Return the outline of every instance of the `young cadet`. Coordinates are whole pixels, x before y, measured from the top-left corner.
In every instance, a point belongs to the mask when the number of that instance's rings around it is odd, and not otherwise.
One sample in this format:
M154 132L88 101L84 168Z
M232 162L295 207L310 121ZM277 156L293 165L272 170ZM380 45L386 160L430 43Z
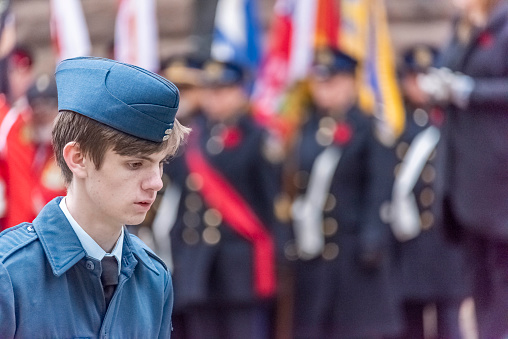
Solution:
M387 191L377 165L384 153L381 145L375 137L374 121L356 106L357 92L355 78L356 60L336 49L324 48L317 51L310 77L310 86L312 105L302 126L293 152L295 167L293 179L299 194L293 204L292 212L296 246L295 250L286 249L286 255L294 254L296 274L294 322L294 338L378 338L397 334L400 328L400 320L389 273L389 228L380 220L379 209Z
M47 204L32 223L23 223L0 233L0 329L2 338L68 338L72 337L109 338L170 338L171 316L173 301L172 281L166 266L143 242L128 233L123 225L141 223L162 186L162 163L174 153L188 130L175 119L179 98L178 89L170 82L157 75L140 68L106 59L82 57L65 60L58 65L55 73L58 90L59 113L53 129L53 140L56 159L67 184L67 196L56 198Z

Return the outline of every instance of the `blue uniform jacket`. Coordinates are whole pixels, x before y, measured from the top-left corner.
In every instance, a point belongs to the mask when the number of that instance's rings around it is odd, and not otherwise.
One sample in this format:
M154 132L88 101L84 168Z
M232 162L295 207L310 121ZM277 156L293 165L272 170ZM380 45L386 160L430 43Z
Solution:
M0 338L169 338L171 330L171 314L173 303L173 294L171 277L162 261L156 257L142 241L126 232L123 247L121 273L116 291L107 310L100 279L101 263L87 256L71 226L58 205L61 200L60 196L48 203L32 223L24 223L0 233Z

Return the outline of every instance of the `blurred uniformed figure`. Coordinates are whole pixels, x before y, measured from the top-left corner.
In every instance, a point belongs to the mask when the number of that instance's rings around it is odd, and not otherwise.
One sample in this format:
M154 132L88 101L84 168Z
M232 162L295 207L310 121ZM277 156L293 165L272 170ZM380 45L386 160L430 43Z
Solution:
M14 47L16 42L16 32L14 15L10 13L10 8L11 0L0 0L0 97L6 93L8 88L7 67L8 56Z
M31 165L34 158L34 131L32 122L33 112L27 99L27 91L34 81L32 65L33 59L30 51L24 47L16 46L7 57L7 75L8 85L6 96L0 98L0 219L0 230L34 218L46 201L34 204L31 193L34 187L32 180L34 172Z
M438 174L435 167L436 148L440 135L439 129L443 119L443 111L429 108L427 94L420 89L417 83L418 74L426 73L436 60L437 50L427 45L417 45L404 52L400 75L400 82L405 101L406 115L406 130L393 147L393 171L390 180L394 177L394 182L390 214L394 234L398 241L395 246L395 265L401 280L398 290L401 295L405 317L405 330L402 338L414 339L430 337L424 331L424 311L427 306L434 306L436 311L437 338L461 338L459 326L459 310L462 302L470 293L470 276L466 265L463 247L446 241L442 225L437 224L433 211L435 200L434 185Z
M463 1L453 0L460 14L454 22L451 39L440 55L440 67L421 79L420 85L426 90L433 101L445 109L446 117L439 146L446 151L446 156L440 164L439 173L444 176L444 185L436 195L442 209L439 215L446 219L446 225L450 226L450 235L467 244L468 264L475 270L473 292L480 338L506 338L508 334L508 192L508 134L508 50L506 46L508 42L508 2L504 0L475 0Z
M174 264L175 312L182 314L186 338L269 338L272 302L276 291L276 228L278 224L274 216L274 199L279 192L281 151L265 131L256 125L249 113L247 97L244 87L244 71L235 64L210 60L204 64L203 73L204 88L201 93L201 106L204 114L196 116L192 125L192 132L180 165L180 173L173 171L169 174L172 185L182 184L176 220L171 232L172 259Z
M25 221L32 221L44 205L58 195L65 195L65 187L63 178L54 158L51 142L51 132L54 120L58 112L56 83L53 76L45 74L36 78L26 93L26 97L18 100L4 118L0 128L0 157L1 179L5 184L5 190L0 196L1 203L5 208L4 227L10 227ZM24 100L21 104L19 100Z
M389 269L389 226L382 223L379 216L380 205L387 196L386 184L377 180L383 178L383 174L376 172L376 164L380 159L383 147L375 137L373 120L356 106L357 90L355 78L357 61L339 51L332 49L320 49L316 54L310 77L310 87L313 104L309 109L293 151L295 168L293 179L299 193L293 204L292 211L295 246L286 246L286 255L296 261L296 274L294 324L294 338L377 338L398 334L401 324Z
M168 166L164 167L163 181L165 186L158 194L156 202L145 219L145 230L150 227L154 248L156 252L172 270L173 266L170 232L176 221L179 206L177 202L181 200L182 190L181 182L176 182L175 177L185 181L186 166L183 154L186 145L182 145ZM202 88L202 59L191 55L176 55L163 62L161 69L161 75L168 79L178 87L180 94L180 100L178 113L180 121L187 126L192 125L195 118L201 114L200 95ZM173 334L174 338L190 338L185 334L184 317L181 308L175 308L172 315Z
M190 55L175 55L164 61L161 66L160 75L169 80L177 86L180 92L179 119L184 125L190 125L195 116L200 114L201 73L202 61ZM164 188L158 192L158 197L144 222L141 236L144 237L143 232L152 227L153 235L153 240L148 238L148 242L152 242L158 254L171 266L169 239L169 230L168 215L172 210L168 205L162 206L162 213L158 213L159 206L162 197L168 185L168 173L164 173ZM186 146L182 146L174 157L177 158L182 154L182 150ZM173 166L166 166L165 171L173 171ZM165 204L173 204L170 200L165 199ZM180 161L172 161L178 163ZM156 220L153 219L157 216Z

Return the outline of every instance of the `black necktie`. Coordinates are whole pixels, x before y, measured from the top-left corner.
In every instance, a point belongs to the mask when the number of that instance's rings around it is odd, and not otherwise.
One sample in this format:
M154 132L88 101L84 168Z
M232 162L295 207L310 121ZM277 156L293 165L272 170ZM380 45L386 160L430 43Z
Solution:
M107 308L108 307L111 299L115 291L116 287L118 283L118 264L116 258L110 256L106 256L101 260L102 269L101 280L104 292L106 304Z

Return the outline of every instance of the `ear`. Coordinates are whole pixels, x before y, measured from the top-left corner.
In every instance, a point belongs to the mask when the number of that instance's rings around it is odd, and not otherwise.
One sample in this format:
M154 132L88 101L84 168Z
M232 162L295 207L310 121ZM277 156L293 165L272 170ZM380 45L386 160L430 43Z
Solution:
M79 143L73 142L68 142L64 147L63 152L63 156L66 163L69 168L73 173L76 178L85 178L87 175L87 165L89 161L85 158L80 148Z

